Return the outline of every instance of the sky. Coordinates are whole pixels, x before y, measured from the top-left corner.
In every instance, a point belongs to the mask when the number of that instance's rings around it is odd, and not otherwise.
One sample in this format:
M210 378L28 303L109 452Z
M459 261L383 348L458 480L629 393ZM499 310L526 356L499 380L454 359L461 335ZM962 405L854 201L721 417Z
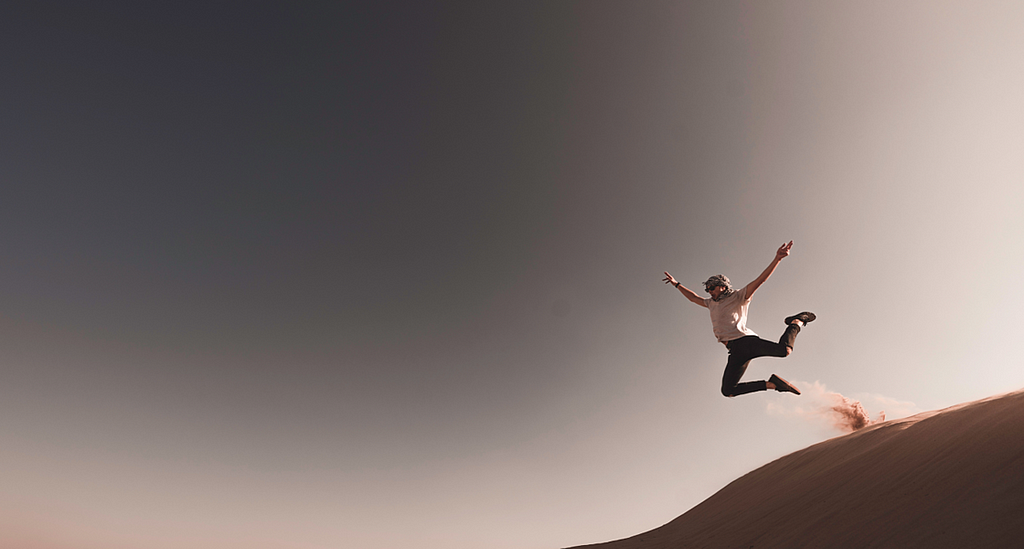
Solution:
M760 393L729 399L718 392L727 350L713 338L707 313L661 282L665 270L695 291L713 273L745 285L767 267L779 245L793 239L793 250L752 301L748 326L768 340L781 336L784 317L807 309L817 314L787 359L756 359L745 380L777 374L817 393L838 392L891 419L1023 388L1024 366L1016 345L1024 268L1024 7L1019 2L502 2L231 3L227 2L26 2L0 7L0 469L0 545L37 549L148 548L361 549L551 549L631 536L668 522L755 467L840 433L806 413L810 395Z

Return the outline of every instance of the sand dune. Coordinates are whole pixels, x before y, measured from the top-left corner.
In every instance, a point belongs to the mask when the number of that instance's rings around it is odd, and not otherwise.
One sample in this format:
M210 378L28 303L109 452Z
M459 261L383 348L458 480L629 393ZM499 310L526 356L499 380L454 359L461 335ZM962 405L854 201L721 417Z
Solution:
M785 456L743 476L670 523L634 537L585 547L607 549L762 548L1024 548L1024 390L902 419L880 423Z

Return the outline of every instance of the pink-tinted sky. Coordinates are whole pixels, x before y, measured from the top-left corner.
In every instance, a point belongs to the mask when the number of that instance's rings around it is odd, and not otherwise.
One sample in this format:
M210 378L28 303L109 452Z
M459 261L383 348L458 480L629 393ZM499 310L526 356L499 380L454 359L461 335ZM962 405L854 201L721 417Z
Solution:
M1024 365L1015 350L1024 271L1024 8L1017 2L857 2L351 3L334 6L236 3L29 3L0 10L0 241L4 259L0 327L0 545L33 548L542 549L602 541L646 531L679 515L737 477L773 459L838 433L806 417L813 395L836 391L892 418L1024 387ZM753 300L749 326L767 339L780 335L783 317L808 308L820 317L800 335L792 357L754 361L750 378L776 373L812 388L804 397L763 393L726 400L718 391L726 350L713 339L707 314L659 281L666 269L691 288L718 272L744 285L766 266L780 243L793 239L793 251Z

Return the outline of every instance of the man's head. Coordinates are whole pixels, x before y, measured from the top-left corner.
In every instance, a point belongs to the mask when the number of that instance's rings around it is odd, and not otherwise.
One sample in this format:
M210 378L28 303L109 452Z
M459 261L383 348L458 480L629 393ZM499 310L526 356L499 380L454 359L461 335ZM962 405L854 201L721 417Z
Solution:
M727 295L733 291L731 283L725 275L718 274L711 277L706 281L704 282L705 290L711 295L712 299L717 300L723 295Z

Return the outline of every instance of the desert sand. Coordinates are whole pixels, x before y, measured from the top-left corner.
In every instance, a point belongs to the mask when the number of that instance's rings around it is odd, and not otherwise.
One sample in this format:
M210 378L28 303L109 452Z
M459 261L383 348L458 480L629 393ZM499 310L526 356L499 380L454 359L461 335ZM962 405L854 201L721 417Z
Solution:
M778 459L734 481L703 502L664 526L626 539L581 547L610 549L755 548L1024 548L1024 390L875 425L817 444Z

